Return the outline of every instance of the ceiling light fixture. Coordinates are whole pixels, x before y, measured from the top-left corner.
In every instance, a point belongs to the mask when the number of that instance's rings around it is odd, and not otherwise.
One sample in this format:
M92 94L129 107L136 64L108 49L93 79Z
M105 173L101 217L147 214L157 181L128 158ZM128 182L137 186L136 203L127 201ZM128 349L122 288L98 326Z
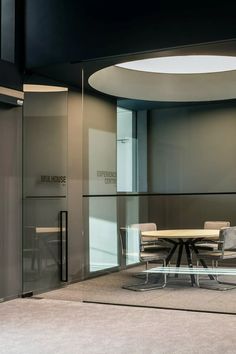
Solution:
M236 57L230 56L206 55L186 55L184 56L174 56L153 58L127 62L115 65L118 67L133 70L145 72L157 73L172 74L194 74L213 73L229 71L236 70Z
M59 86L41 85L35 84L24 84L23 87L23 91L26 92L36 92L40 93L53 92L67 92L68 90L68 88Z

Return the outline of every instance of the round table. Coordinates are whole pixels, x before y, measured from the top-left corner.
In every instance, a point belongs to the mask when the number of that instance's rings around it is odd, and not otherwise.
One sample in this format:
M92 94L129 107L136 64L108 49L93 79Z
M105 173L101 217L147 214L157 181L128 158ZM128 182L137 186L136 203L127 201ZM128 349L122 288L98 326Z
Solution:
M219 237L219 230L207 229L172 229L168 230L164 230L146 231L142 232L143 237L144 236L167 239L204 239L202 238L211 239L218 239Z
M197 255L199 253L195 242L205 239L214 241L219 239L219 230L205 229L174 229L170 230L164 230L146 231L142 232L142 236L152 237L166 240L173 245L169 255L166 260L167 265L169 263L178 247L178 253L176 267L180 266L183 250L185 248L188 266L192 268L192 254L191 250ZM196 284L194 274L190 274L192 286ZM207 268L207 265L204 260L200 259L200 261L203 267ZM210 279L214 279L213 275L209 275Z

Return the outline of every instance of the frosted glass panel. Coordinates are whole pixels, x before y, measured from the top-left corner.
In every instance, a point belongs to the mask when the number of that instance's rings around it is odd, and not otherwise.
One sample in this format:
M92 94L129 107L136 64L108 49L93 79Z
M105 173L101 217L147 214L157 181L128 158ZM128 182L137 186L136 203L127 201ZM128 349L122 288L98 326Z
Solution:
M53 92L47 93L35 92L25 93L24 118L24 141L23 170L24 200L23 209L23 292L48 290L60 286L61 282L62 261L61 250L64 247L65 241L61 239L60 226L60 212L67 210L67 92Z
M116 198L114 197L112 198L90 198L89 201L89 247L90 269L91 272L113 267L118 266L118 255L117 232L117 226L116 217L117 213L116 202Z
M117 216L117 209L116 186L117 182L116 169L116 101L113 99L92 95L85 90L83 100L83 120L84 124L83 129L83 151L84 159L83 167L84 179L83 184L85 213L84 214L84 225L87 244L87 265L86 272L90 273L98 271L100 272L118 266L118 251Z
M126 236L127 237L126 242L126 249L127 251L126 256L126 265L129 265L140 262L139 261L139 234L138 230L134 229L133 230L130 228L127 233Z
M23 255L23 292L34 291L40 291L54 288L60 285L61 268L60 257L61 244L60 229L59 230L60 222L59 217L60 211L65 209L65 199L56 199L44 198L42 199L37 198L33 199L26 199L24 202L24 219L23 236L24 234L22 255Z
M62 92L58 93L25 93L24 120L24 193L25 197L30 196L38 197L41 196L66 196L67 187L66 183L67 165L67 138L66 134L67 130L67 93Z
M116 193L116 166L115 153L116 149L115 140L115 133L90 128L89 131L89 194L112 194Z
M129 192L136 191L137 187L136 165L137 147L137 139L133 138L134 134L134 124L133 111L124 109L118 107L117 112L117 192Z

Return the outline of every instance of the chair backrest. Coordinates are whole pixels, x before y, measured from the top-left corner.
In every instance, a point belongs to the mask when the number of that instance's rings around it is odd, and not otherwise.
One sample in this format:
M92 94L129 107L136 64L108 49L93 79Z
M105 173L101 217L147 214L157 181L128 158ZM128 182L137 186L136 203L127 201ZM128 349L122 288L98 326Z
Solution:
M230 222L228 221L205 221L204 224L204 229L207 229L220 230L221 228L230 227Z
M154 223L140 223L138 224L131 224L130 227L133 228L139 229L141 232L146 231L153 231L157 230L157 225Z
M224 250L236 249L236 227L234 226L235 227L230 227L223 229L220 230L219 239L220 241L219 246L219 250L225 251Z
M141 260L142 242L142 238L141 231L137 228L132 228L129 226L125 227L120 227L119 238L120 236L121 252L122 254L121 263L126 264L126 261L127 257L131 257L133 263L133 261L136 263ZM131 245L132 250L127 249L129 236L131 239L132 247Z
M141 233L145 231L153 231L157 230L157 225L154 223L140 223L138 224L132 224L131 223L130 228L137 229L140 231L140 235L141 241L146 242L152 241L155 239L152 237L143 236L141 239Z

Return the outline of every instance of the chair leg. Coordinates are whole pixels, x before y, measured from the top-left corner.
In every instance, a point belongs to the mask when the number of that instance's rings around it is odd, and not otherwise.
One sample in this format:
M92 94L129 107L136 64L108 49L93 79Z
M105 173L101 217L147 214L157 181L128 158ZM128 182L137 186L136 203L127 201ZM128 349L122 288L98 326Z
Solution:
M217 268L218 266L218 261L216 260L212 260L212 268ZM218 281L218 276L216 273L215 278L215 280Z
M145 265L146 274L146 278L144 284L147 284L149 279L149 273L147 272L148 268L148 262L146 262Z
M215 261L215 268L218 268L218 261ZM218 275L216 273L216 280L219 281L218 279Z
M196 277L196 284L199 288L200 287L199 280L199 275L197 272ZM199 266L199 261L197 258L196 267L197 269Z
M164 272L164 288L166 286L167 282L167 273ZM167 260L163 259L163 267L166 267L166 261Z
M149 283L149 274L150 273L146 272L146 277L145 282L141 283L138 283L130 285L125 285L121 287L124 289L136 291L147 291L152 290L161 289L165 287L167 283L167 274L165 273L163 273L164 277L164 280L162 284L156 283ZM164 259L163 261L163 265L165 268L166 264L166 262ZM146 270L148 270L148 262L146 262Z
M196 274L196 282L197 286L203 288L211 290L220 290L222 291L234 289L236 287L236 283L227 282L223 282L218 280L218 275L214 275L214 280L217 281L218 284L228 285L232 287L229 288L225 287L224 288L219 286L210 286L208 285L200 286L199 278L199 274ZM218 266L218 261L212 260L212 268L217 268ZM199 260L197 260L197 268L199 265Z

